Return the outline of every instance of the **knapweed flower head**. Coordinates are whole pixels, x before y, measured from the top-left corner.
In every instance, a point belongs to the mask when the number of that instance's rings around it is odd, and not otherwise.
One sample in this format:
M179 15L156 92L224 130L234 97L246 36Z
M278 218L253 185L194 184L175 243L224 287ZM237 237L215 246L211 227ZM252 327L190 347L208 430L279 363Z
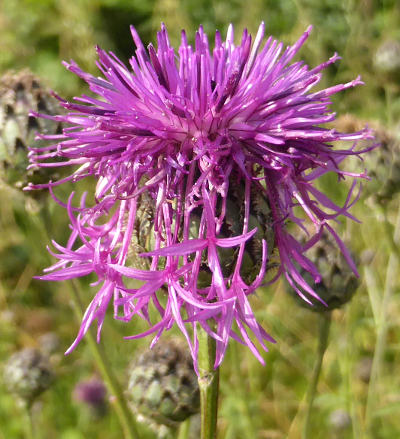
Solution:
M127 68L114 54L98 49L98 66L103 76L96 77L84 72L72 61L65 66L86 81L96 97L84 95L71 102L58 98L68 114L55 117L40 115L69 125L61 135L39 135L53 142L48 147L32 148L30 158L33 166L78 166L69 177L43 185L30 185L30 189L48 187L52 193L54 187L68 181L77 182L91 176L97 179L94 201L88 206L84 195L78 207L73 205L73 192L65 205L71 220L71 235L65 247L54 242L56 262L41 279L58 281L96 273L100 287L86 311L77 338L67 352L75 348L95 319L100 333L109 302L113 301L115 318L129 322L136 315L149 322L150 329L127 338L135 339L153 334L152 346L164 332L176 324L187 339L196 369L198 345L197 332L200 326L216 341L216 366L221 365L230 337L247 345L262 363L262 357L254 341L267 351L265 341L274 341L256 320L248 298L264 281L272 251L279 252L278 275L283 274L301 297L318 296L300 275L300 268L306 270L317 283L321 279L316 267L302 252L317 242L324 230L331 234L355 271L347 250L329 223L340 215L352 218L348 210L353 203L354 182L344 206L337 206L314 186L314 180L328 172L335 172L340 177L365 177L364 173L351 175L338 167L346 156L361 153L355 151L357 140L372 137L368 129L348 135L320 126L336 118L328 109L332 95L363 83L360 78L324 90L312 91L321 79L321 71L340 58L335 54L326 62L311 69L303 62L292 60L310 34L311 26L293 46L286 47L270 36L263 45L264 27L262 22L254 41L245 29L239 45L235 45L233 27L229 27L225 40L216 31L214 48L210 49L208 40L201 26L196 34L194 47L190 46L184 31L178 52L171 47L165 25L157 35L157 49L151 43L146 50L135 30L131 29L136 51ZM305 245L300 244L287 229L288 222L302 227L305 220L312 221L314 231ZM334 141L350 141L348 149L333 149ZM155 322L149 308L155 308L159 317Z
M86 405L89 409L94 417L99 418L103 417L107 412L107 391L105 385L102 381L95 377L88 379L78 382L73 391L73 396L75 400Z

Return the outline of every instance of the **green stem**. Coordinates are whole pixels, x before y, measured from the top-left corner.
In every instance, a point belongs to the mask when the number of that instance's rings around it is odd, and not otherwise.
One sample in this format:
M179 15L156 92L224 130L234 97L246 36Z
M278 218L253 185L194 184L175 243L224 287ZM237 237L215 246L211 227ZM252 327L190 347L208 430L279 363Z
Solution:
M190 421L191 423L190 416L189 418L182 422L180 424L177 434L177 439L188 439L189 435L190 427Z
M214 369L215 356L216 352L216 343L214 339L209 336L201 327L198 331L199 349L198 355L199 371L198 381L200 392L201 414L201 439L215 439L217 432L217 419L218 403L219 381L219 369Z
M388 216L387 208L384 206L379 206L380 213L381 213L384 219L383 223L385 235L391 251L399 260L400 258L400 250L399 246L400 232L400 205L397 213L396 222L395 226L393 228L390 222Z
M27 420L26 421L26 439L35 439L35 432L32 413L32 408L30 404L23 403Z
M118 381L112 370L101 345L97 343L95 335L91 327L87 333L85 338L90 348L103 379L109 391L115 398L114 407L124 433L125 439L140 439L135 422L130 411L122 390ZM74 311L79 322L81 322L84 314L84 308L80 298L78 283L74 279L71 281L72 289L72 300ZM49 235L52 225L50 213L48 209L48 204L45 202L40 214L41 220L39 229L43 231L49 242L50 240Z
M115 409L126 439L134 439L139 438L139 434L131 413L129 409L121 387L107 359L104 351L101 345L96 342L96 338L93 332L92 328L90 328L86 335L86 339L94 357L96 364L109 391L115 398ZM71 282L72 286L72 295L74 310L79 321L81 321L83 316L83 308L79 294L79 290L76 284L76 280Z
M383 207L384 217L384 227L389 245L391 250L387 267L386 277L383 295L378 319L377 332L370 379L369 383L365 417L367 430L371 431L372 427L372 421L377 401L377 392L379 378L382 373L382 365L384 356L386 349L386 342L388 327L388 312L393 294L394 294L398 277L400 254L399 244L400 238L400 207L399 205L394 231L391 227L387 214L387 210Z
M319 313L319 325L318 342L317 357L314 366L310 384L308 389L307 400L307 409L303 432L303 439L310 439L311 416L318 383L322 367L323 360L328 344L329 335L331 320L331 311Z

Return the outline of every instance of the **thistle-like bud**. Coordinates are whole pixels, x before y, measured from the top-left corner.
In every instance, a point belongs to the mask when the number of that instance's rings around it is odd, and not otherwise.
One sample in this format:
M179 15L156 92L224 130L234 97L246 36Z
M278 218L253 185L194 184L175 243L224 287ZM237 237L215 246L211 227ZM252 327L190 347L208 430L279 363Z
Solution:
M40 146L40 142L34 139L37 132L55 134L61 132L61 124L54 123L54 121L42 118L38 119L30 115L31 110L45 114L53 115L59 112L56 105L56 101L46 89L42 87L37 77L27 70L17 72L9 72L0 77L0 177L7 184L20 188L24 187L29 182L36 183L46 183L52 178L56 178L54 171L42 168L26 169L29 164L28 153L28 147L33 145Z
M351 300L359 285L359 281L349 266L346 260L330 235L324 232L321 238L307 253L307 256L316 266L322 277L321 281L313 286L314 290L327 305L327 306L312 297L308 296L308 299L312 302L313 306L309 305L290 289L289 290L299 304L315 312L324 312L339 308ZM308 273L303 272L301 273L311 286L313 282Z
M52 382L54 376L48 358L38 350L33 348L26 348L13 354L4 367L4 381L7 388L10 392L20 398L26 405L31 405L36 398L43 392L49 388Z
M368 123L374 129L376 140L380 146L366 154L363 164L367 170L371 181L364 185L364 191L368 196L372 196L376 201L381 202L389 200L400 191L400 140L392 131L376 123ZM350 133L354 129L360 128L365 126L367 122L363 121L352 115L346 115L338 119L335 125L339 131Z
M96 378L92 378L92 379L80 381L76 386L73 392L74 399L81 403L85 404L89 408L90 412L94 417L99 418L103 417L107 412L107 405L106 396L107 392L104 383L100 380Z
M149 418L159 424L173 426L198 412L200 403L197 377L193 369L192 359L185 346L179 340L171 339L158 344L151 350L146 351L137 358L131 365L129 369L129 381L127 394L133 410L146 418Z

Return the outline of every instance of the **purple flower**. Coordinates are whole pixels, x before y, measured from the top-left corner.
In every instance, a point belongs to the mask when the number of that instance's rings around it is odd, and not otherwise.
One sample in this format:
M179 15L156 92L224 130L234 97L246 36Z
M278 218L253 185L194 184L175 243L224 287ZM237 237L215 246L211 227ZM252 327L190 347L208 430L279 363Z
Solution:
M78 382L73 391L73 395L74 399L80 402L85 404L92 410L94 415L98 417L102 417L106 413L107 409L107 404L106 397L107 391L105 386L103 382L97 378L93 377L93 378L85 380Z
M265 238L261 243L259 271L249 282L245 280L241 270L246 248L258 230L250 227L251 194L255 191L267 200L272 220L270 224L280 259L279 274L283 274L301 297L319 297L300 275L300 268L309 272L317 283L321 279L317 269L303 253L320 239L323 230L331 233L355 272L355 267L346 249L329 223L340 215L353 218L348 210L358 197L353 197L355 181L343 206L337 206L314 187L314 180L328 172L335 172L339 179L365 177L365 173L352 175L338 167L348 155L361 154L354 149L358 140L372 138L368 129L352 134L345 134L320 126L335 119L335 114L328 112L331 95L363 83L359 77L348 83L317 91L310 91L321 80L321 71L340 58L335 54L326 62L312 69L300 61L290 63L311 32L311 26L294 45L286 48L270 36L263 46L264 26L262 22L254 41L244 30L240 45L234 45L233 26L229 27L225 42L217 30L212 52L202 28L196 33L194 49L189 45L184 31L178 53L171 47L165 26L157 35L157 49L150 44L146 50L133 27L132 36L137 48L128 68L113 54L98 48L98 65L103 77L96 77L84 72L72 61L65 66L86 81L97 98L84 95L71 102L58 98L69 114L59 116L35 115L70 124L61 135L39 135L53 142L49 146L30 149L31 166L79 166L69 177L43 185L31 185L27 189L49 188L55 199L66 207L71 221L71 235L65 248L54 242L57 261L41 279L59 281L95 273L101 286L87 309L77 337L67 353L75 348L93 321L97 320L99 338L109 301L114 301L114 318L129 321L136 315L149 322L150 328L145 332L128 337L134 339L154 334L152 345L176 323L187 339L196 366L198 344L196 334L200 326L217 341L216 366L221 364L230 338L247 345L259 360L264 360L249 336L250 332L266 351L265 341L274 341L255 320L248 298L264 281L269 252ZM89 176L97 178L94 203L87 207L84 195L78 208L73 206L73 192L65 205L54 196L52 188L67 181L77 182ZM150 247L143 250L141 261L149 266L141 269L132 262L131 254L145 197L151 202ZM236 234L223 232L233 190L242 190L243 219ZM301 244L288 232L287 223L294 223L305 230L304 221L312 222L313 232L305 246ZM227 273L223 266L224 249L234 256L233 266ZM332 149L335 141L350 141L349 149ZM149 308L157 310L160 319L152 323ZM210 282L200 280L206 270Z
M104 404L105 399L106 395L106 389L104 383L96 378L91 379L82 381L77 384L74 390L74 397L78 400L86 403L90 405L95 405Z

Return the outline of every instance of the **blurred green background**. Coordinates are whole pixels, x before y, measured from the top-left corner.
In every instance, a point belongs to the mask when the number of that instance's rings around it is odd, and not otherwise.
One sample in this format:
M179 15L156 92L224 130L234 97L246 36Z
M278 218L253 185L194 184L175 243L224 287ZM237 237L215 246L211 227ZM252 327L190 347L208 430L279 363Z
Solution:
M231 21L239 35L244 27L254 34L261 20L265 20L267 32L289 44L294 42L310 23L314 30L299 56L312 66L319 64L336 52L344 58L326 71L321 86L348 81L361 74L366 85L334 96L333 109L339 114L350 113L366 121L381 124L398 138L400 129L400 7L398 1L356 0L255 0L251 1L173 0L0 0L0 73L29 67L50 88L67 99L87 91L84 83L63 68L61 60L73 59L85 70L97 75L95 45L114 52L125 62L134 52L128 25L134 24L145 43L153 42L161 21L166 23L172 43L177 47L181 28L185 28L193 41L195 29L201 24L211 36L218 28L223 34ZM395 194L383 209L364 199L353 211L362 221L361 225L344 222L338 227L360 257L361 284L353 299L345 308L334 312L329 346L326 354L311 421L311 438L398 438L400 433L400 340L399 258L396 250L399 201ZM35 407L36 438L85 439L122 438L121 429L111 406L107 414L94 422L89 411L71 397L77 382L98 373L91 352L84 341L68 358L62 355L75 336L79 325L70 307L70 283L43 283L31 278L53 262L45 248L52 238L64 244L68 233L65 211L50 200L46 208L49 223L44 224L39 200L29 199L19 191L0 185L0 367L14 351L27 346L39 347L42 334L52 333L59 337L59 346L53 356L57 377L51 389L45 393ZM251 298L259 320L278 342L265 357L267 365L263 368L245 348L231 343L222 370L219 439L267 439L300 438L304 422L305 398L316 354L318 325L318 315L297 306L280 282ZM121 336L136 333L138 323L123 324L108 318L104 325L101 343L122 386L126 385L126 368L137 350L147 346L148 341L124 341ZM25 438L22 409L0 383L0 439ZM334 199L343 201L344 190L329 180L321 183ZM92 294L88 285L82 282L82 300L88 305ZM65 200L69 191L59 189L58 195Z

